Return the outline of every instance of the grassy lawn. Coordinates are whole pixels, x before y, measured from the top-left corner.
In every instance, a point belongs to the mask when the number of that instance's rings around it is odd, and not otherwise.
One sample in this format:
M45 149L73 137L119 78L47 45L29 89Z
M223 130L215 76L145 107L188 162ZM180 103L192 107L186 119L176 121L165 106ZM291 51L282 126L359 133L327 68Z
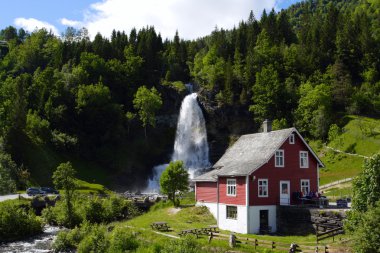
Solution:
M157 222L162 221L167 222L171 229L171 231L164 233L176 236L182 230L206 227L209 225L215 225L216 221L207 208L203 207L189 206L178 208L174 208L170 202L161 202L152 207L150 211L130 220L116 224L123 226L129 226L139 231L153 240L157 240L161 236L156 234L151 238L152 230L150 226L153 222ZM278 243L284 243L289 247L291 243L295 242L301 245L312 246L316 246L316 239L315 235L299 236L282 236L260 235L250 235L236 234L237 238L243 242L234 249L243 252L272 252L268 249L260 248L256 251L255 250L252 244L245 244L247 238L270 241L274 241ZM228 249L230 249L228 245L228 237L217 237L208 244L208 235L203 235L196 241L209 249L223 249L222 252ZM330 245L339 246L340 239L345 239L348 237L344 235L335 237L335 243L332 242L332 237L321 242L320 245L328 244ZM219 231L224 235L228 236L231 233L228 231ZM192 193L188 193L189 200ZM275 252L288 252L286 251L272 251ZM165 240L174 240L169 238L168 238Z
M345 183L335 186L324 191L324 195L328 197L330 201L336 201L337 199L349 197L352 198L352 182L349 182Z

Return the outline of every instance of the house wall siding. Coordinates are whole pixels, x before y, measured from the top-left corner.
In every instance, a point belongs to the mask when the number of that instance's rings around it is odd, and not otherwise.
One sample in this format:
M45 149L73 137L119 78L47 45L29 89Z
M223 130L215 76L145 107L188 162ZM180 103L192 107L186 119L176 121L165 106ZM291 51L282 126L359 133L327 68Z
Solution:
M245 205L246 203L246 186L245 188L246 181L246 177L234 177L235 180L236 178L236 196L227 196L227 178L232 178L230 177L219 177L219 203L229 204L236 205Z
M284 167L275 167L275 160L274 156L265 164L253 173L250 177L250 186L249 184L250 194L249 200L250 206L255 205L255 206L268 205L280 205L280 181L290 181L290 204L294 204L294 200L292 198L292 193L295 192L300 191L300 183L301 179L310 179L310 190L317 191L318 183L317 161L310 151L308 152L309 162L309 168L300 168L299 159L299 151L308 151L307 147L297 135L295 135L295 144L289 144L288 138L279 149L283 149L284 151L285 162ZM258 197L258 179L268 179L268 197ZM252 180L254 176L256 180Z
M212 203L217 202L217 183L215 182L196 182L196 202L201 202Z

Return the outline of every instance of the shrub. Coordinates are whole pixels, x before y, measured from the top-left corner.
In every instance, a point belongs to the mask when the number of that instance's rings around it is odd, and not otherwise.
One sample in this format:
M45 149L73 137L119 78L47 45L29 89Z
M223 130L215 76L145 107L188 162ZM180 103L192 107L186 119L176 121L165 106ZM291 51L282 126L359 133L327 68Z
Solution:
M75 202L72 214L70 215L68 214L66 205L67 205L66 201L59 200L61 201L57 201L54 207L50 207L46 208L42 211L42 216L45 222L51 225L56 225L68 227L74 227L80 225L83 220L82 216L80 215L80 211L81 205L79 202Z
M184 240L174 241L170 241L169 243L165 244L162 250L160 251L163 253L198 253L205 252L196 241L194 237L190 235L186 236Z
M102 201L97 198L96 197L94 198L87 198L89 199L85 202L83 216L84 220L86 220L92 223L101 223L103 220L104 213L105 211L101 202Z
M66 230L59 232L53 244L53 248L55 252L60 252L71 251L77 248L79 243L80 243L87 234L91 232L92 226L86 221L84 221L80 227L75 227L74 229L70 230Z
M10 241L24 238L41 233L43 228L41 220L32 212L32 210L16 204L12 201L8 201L6 202L0 203L0 242Z
M380 246L380 226L379 228L380 220L380 200L375 206L370 208L367 212L361 215L360 223L358 222L356 227L353 231L353 237L355 242L354 245L355 252L362 253L366 253L379 252Z
M109 246L109 239L108 241L105 232L106 234L106 230L105 226L93 225L93 229L89 232L79 244L78 247L78 253L107 252L107 250Z
M127 228L117 227L113 232L110 239L110 244L109 253L113 253L130 251L135 250L138 248L139 244L137 240L135 235Z

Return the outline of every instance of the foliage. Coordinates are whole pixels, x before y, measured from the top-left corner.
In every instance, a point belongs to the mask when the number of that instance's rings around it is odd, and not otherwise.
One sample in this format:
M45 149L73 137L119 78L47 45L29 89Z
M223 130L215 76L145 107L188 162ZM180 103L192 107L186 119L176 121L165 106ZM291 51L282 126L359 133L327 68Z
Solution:
M69 221L65 199L58 201L54 207L49 207L43 210L42 216L48 224L72 227L82 224L84 221L92 224L97 223L109 223L115 221L134 217L138 215L139 213L136 206L135 206L129 201L121 197L113 196L105 198L101 198L90 196L76 196L72 202L72 217Z
M0 135L3 140L2 149L11 156L20 167L22 163L35 181L45 183L54 168L63 161L74 159L86 167L97 167L103 174L96 174L98 180L106 177L100 177L111 170L117 180L128 181L119 175L136 171L146 174L144 168L148 168L169 150L168 132L174 130L160 125L158 129L152 129L152 141L146 143L151 151L152 143L161 143L160 151L128 156L127 162L120 163L125 154L124 149L142 152L148 148L140 142L144 134L133 120L125 117L126 112L138 112L144 127L154 124L156 109L141 111L142 106L135 107L134 98L142 84L149 84L149 91L159 90L163 101L159 102L160 114L164 116L176 114L180 107L175 95L183 91L183 83L192 82L199 92L211 120L220 115L233 116L243 123L253 119L248 112L251 107L254 124L228 126L228 131L238 135L248 132L255 132L263 118L286 120L288 126L296 126L308 137L326 140L331 123L336 125L346 114L380 116L380 60L380 22L378 17L379 1L334 0L330 1L301 1L284 10L264 12L258 20L252 13L232 29L217 28L209 35L192 41L181 38L177 32L171 40L164 40L154 27L144 27L139 30L133 29L128 33L114 30L109 38L99 33L90 41L87 29L68 28L61 38L44 29L29 32L10 26L0 30L0 38L8 43L0 45ZM213 113L218 106L222 114Z
M61 163L57 168L53 175L53 181L56 188L62 189L64 193L65 207L66 214L67 218L67 222L65 222L65 225L71 227L75 224L74 219L74 214L72 201L73 201L74 194L76 190L76 186L75 175L76 171L73 168L70 162Z
M139 243L137 240L135 235L129 230L131 229L118 227L113 230L113 231L111 235L110 242L110 244L108 252L111 253L134 251L139 247Z
M55 252L61 252L68 251L76 249L81 240L91 231L92 227L89 223L85 221L81 225L74 228L70 230L64 230L60 231L57 235L57 237L54 241L53 245L52 245Z
M328 134L328 138L329 142L331 142L335 140L339 137L341 131L339 127L335 124L332 124L330 127Z
M15 192L16 190L16 183L14 179L12 177L12 173L15 174L16 172L16 164L14 163L9 155L4 153L0 151L0 195L2 195Z
M325 138L331 121L330 117L331 113L331 107L332 103L331 98L331 86L322 83L314 87L310 82L308 82L301 85L300 92L301 98L300 98L298 107L296 111L297 122L297 127L303 132L307 132L311 133L313 137L318 138Z
M78 253L102 252L107 252L107 250L109 246L109 242L106 237L106 229L104 226L98 225L93 225L93 226L88 234L83 238L78 245Z
M361 218L356 217L361 221L356 223L356 225L353 229L353 235L355 243L354 248L355 252L362 253L366 253L379 252L380 244L380 228L378 225L380 222L380 202L378 202L366 212L360 217Z
M167 194L169 199L172 201L175 206L179 205L178 198L176 201L176 192L188 191L188 181L189 175L184 166L182 161L175 161L171 162L161 175L160 180L160 188L162 193Z
M164 245L163 249L160 251L163 253L193 253L204 252L201 247L196 241L196 239L192 236L186 236L183 240L177 241L171 241Z
M273 120L272 125L272 130L279 130L287 128L288 126L287 122L285 118L283 118L279 120L277 119Z
M134 98L133 102L134 106L138 111L138 113L143 124L145 130L148 124L154 127L156 119L155 116L156 111L162 106L162 101L161 96L158 92L154 87L149 90L149 89L144 86L141 86L137 91ZM146 131L145 134L146 136Z
M13 201L8 201L0 203L0 242L3 242L16 240L26 238L30 236L42 233L42 224L41 220L37 218L30 206L26 205L18 205Z
M353 185L353 196L352 203L354 209L360 212L366 212L369 208L374 206L376 202L380 200L380 194L379 196L380 188L380 154L376 154L370 158L369 158L364 161L363 170L361 174L354 180Z

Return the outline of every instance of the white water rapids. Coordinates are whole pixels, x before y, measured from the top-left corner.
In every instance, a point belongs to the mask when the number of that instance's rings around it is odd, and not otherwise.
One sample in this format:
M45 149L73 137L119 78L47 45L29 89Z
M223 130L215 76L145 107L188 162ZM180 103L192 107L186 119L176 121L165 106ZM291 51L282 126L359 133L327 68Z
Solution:
M196 175L199 170L209 167L209 150L207 140L207 132L205 122L202 111L198 104L196 93L192 93L184 98L182 102L177 125L176 136L174 146L174 151L172 155L171 161L182 160L192 179ZM159 180L162 173L169 164L163 164L153 167L153 178L150 179L148 186L145 192L159 192Z

